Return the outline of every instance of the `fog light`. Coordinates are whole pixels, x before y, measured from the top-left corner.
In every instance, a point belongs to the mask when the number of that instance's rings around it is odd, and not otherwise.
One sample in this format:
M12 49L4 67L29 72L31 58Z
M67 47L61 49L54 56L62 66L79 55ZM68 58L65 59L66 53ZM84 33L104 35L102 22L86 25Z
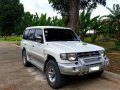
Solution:
M79 70L75 67L73 67L73 72L79 72Z

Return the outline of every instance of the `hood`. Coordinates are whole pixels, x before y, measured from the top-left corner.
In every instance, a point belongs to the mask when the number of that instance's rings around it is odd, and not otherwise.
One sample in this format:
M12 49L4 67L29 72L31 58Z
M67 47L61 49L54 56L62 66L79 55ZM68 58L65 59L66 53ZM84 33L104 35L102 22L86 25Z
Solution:
M66 52L67 53L81 52L85 52L96 51L104 50L105 49L101 47L96 45L86 43L85 45L84 42L78 41L68 41L64 42L48 42L48 45L52 48L53 48L57 49L57 47L59 51L60 49Z

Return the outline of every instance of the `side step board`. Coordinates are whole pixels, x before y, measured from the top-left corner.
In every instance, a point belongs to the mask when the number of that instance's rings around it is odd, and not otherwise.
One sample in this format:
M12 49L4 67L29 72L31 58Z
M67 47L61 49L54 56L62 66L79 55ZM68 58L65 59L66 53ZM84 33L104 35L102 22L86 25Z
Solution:
M32 59L33 60L29 60L29 62L37 67L43 71L44 71L44 64L43 64L36 60Z

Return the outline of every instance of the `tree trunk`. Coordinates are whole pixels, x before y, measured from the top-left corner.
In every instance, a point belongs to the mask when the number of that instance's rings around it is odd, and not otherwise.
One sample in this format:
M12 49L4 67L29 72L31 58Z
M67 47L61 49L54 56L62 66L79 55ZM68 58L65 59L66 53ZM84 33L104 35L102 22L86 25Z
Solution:
M80 36L81 40L84 41L85 37L85 33L81 33Z
M94 31L94 33L92 39L92 43L95 43L96 41L97 36L97 32L95 28Z
M70 28L74 31L77 31L79 27L79 6L80 0L69 0L69 23L68 24Z

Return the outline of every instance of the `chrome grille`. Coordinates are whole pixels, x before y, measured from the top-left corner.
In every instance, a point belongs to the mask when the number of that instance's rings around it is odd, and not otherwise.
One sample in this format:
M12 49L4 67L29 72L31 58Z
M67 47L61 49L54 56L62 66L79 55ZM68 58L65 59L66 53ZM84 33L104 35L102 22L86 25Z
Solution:
M92 58L88 59L84 59L84 62L87 63L100 62L100 57L99 59L97 58Z
M100 52L98 51L93 51L91 52L82 52L77 54L79 58L83 58L92 57L100 56Z

